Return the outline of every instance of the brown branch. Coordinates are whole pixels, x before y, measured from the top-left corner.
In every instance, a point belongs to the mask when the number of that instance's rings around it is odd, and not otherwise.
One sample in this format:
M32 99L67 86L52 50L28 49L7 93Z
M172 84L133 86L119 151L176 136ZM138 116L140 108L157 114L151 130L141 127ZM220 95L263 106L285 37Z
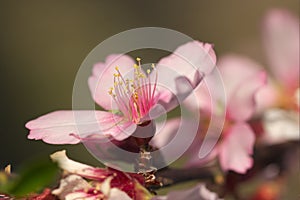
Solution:
M284 159L287 153L299 145L299 141L296 142L292 142L269 146L256 146L254 154L254 164L253 168L249 170L246 174L237 174L231 171L228 172L225 178L225 185L226 189L233 191L236 185L249 179L253 177L261 171L267 166L272 163L278 165L281 172L286 170ZM158 189L162 187L167 187L176 184L193 180L199 180L209 182L214 182L217 174L213 173L214 169L206 167L198 168L186 168L178 169L166 167L160 170L155 173L156 180L161 183L161 187L159 184L149 186L150 189Z
M163 187L165 187L184 182L194 180L198 180L213 181L214 179L214 175L210 169L206 168L189 168L179 169L171 168L167 167L156 172L155 177L156 175L157 181L158 181L162 184L161 186L157 185L153 185L152 184L151 189L157 189Z

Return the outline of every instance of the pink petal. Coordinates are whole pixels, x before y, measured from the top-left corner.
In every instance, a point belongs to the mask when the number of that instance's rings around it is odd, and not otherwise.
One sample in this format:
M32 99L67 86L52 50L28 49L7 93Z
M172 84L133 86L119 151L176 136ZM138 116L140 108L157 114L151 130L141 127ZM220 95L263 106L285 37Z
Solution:
M235 54L227 54L229 55L222 56L219 60L218 64L222 77L226 91L226 96L230 98L231 95L236 92L237 87L247 79L263 69L264 68L254 61L244 56L239 55Z
M164 95L164 97L169 97L165 99L160 99L160 100L167 111L172 109L177 106L179 102L184 100L201 81L204 75L208 74L214 69L216 62L216 56L213 49L211 44L202 43L197 41L193 41L185 44L177 48L174 53L160 60L156 68L158 76L157 84L160 89L162 93L169 93L169 95ZM168 98L169 102L165 102ZM169 96L172 95L172 98Z
M227 113L230 118L237 121L244 121L249 119L253 114L256 110L256 106L255 97L256 93L266 82L266 76L265 72L261 71L256 74L244 80L240 84L236 89L235 93L234 93L229 97L227 109Z
M129 197L126 193L121 190L120 190L117 188L113 188L110 190L109 199L107 200L131 200L133 199Z
M122 75L127 76L128 76L128 73L132 73L133 69L133 65L135 64L134 60L130 57L126 55L116 54L107 57L104 63L101 62L94 65L93 72L92 76L90 76L88 82L90 90L92 94L92 96L96 103L100 105L102 107L107 110L111 110L112 108L112 103L113 99L112 98L108 93L109 89L114 86L114 81L113 83L114 76L113 76L116 72L115 67L118 66L120 71Z
M258 114L263 112L268 108L272 107L277 104L278 99L279 91L278 87L276 87L276 83L274 83L274 81L269 78L266 85L262 86L257 92L255 99L256 101Z
M79 190L87 190L91 188L91 187L87 181L80 176L72 174L60 180L60 183L59 188L56 189L52 191L52 195L53 194L59 197L59 199L65 199L65 197L69 194Z
M190 156L187 161L185 165L187 167L201 167L207 164L212 161L216 158L218 154L218 150L215 148L211 149L213 150L203 158L200 158L199 155L200 147L199 145L197 149L195 148L193 153L190 152ZM211 141L215 144L215 140ZM201 145L201 144L200 140L198 144Z
M157 124L157 131L156 133L150 142L151 145L158 148L161 148L168 144L173 138L176 134L180 125L180 118L174 118L176 119L171 119L166 122L167 123L161 124Z
M232 170L238 173L245 173L248 169L252 167L253 161L251 156L253 152L253 148L255 140L255 135L249 125L245 123L237 123L231 127L224 139L222 143L219 147L219 157L221 166L224 171Z
M98 199L98 195L97 194L93 195L86 193L88 192L81 191L77 191L75 192L69 193L69 194L65 196L65 200L83 199L86 200L96 200Z
M215 53L213 49L213 45L207 43L203 43L198 41L192 41L178 47L171 55L161 59L158 64L158 71L160 66L166 66L171 68L178 73L187 77L193 82L194 77L195 73L195 70L199 70L204 74L208 74L214 69L216 62L216 57Z
M271 69L277 79L288 87L294 87L298 85L299 75L299 18L293 15L286 10L274 9L267 13L264 20L263 27L263 37L266 50L270 63L272 68Z
M183 141L187 136L183 134L181 135L178 134L179 127L182 126L180 118L175 118L167 121L166 123L162 124L157 124L157 132L150 142L150 146L151 145L160 149L169 144L174 138L176 135L177 139L175 140ZM195 138L192 138L193 142L188 146L187 147L187 143L181 142L180 144L176 145L176 149L182 149L182 153L185 151L184 155L189 157L187 161L186 166L202 166L216 157L216 151L212 151L209 155L204 158L199 158L199 151L203 141L203 132L198 130L198 132ZM195 121L190 122L186 120L187 125L185 129L184 130L186 134L192 134L193 129L193 125L190 123L195 123ZM213 139L214 143L215 139Z
M98 135L104 138L111 135L117 139L123 139L127 137L134 131L134 127L131 127L132 123L124 121L122 117L108 112L100 111L56 111L40 117L27 123L26 126L30 130L30 134L28 136L29 139L42 140L47 143L54 144L75 144L81 141L79 138L83 138L87 137L91 135ZM127 128L131 128L132 132L128 132Z
M210 115L214 114L215 115L219 115L223 113L220 113L225 111L225 97L226 97L223 85L223 81L221 76L219 70L214 70L213 72L205 77L202 84L194 90L192 94L184 100L184 106L185 106L190 110L194 112L196 110L200 110L206 114Z

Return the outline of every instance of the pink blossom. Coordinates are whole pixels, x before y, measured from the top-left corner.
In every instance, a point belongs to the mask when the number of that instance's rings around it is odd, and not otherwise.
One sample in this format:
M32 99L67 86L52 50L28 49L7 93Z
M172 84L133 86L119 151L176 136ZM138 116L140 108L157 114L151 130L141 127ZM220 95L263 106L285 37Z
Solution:
M97 168L84 164L74 161L68 158L65 151L59 151L51 155L51 158L53 161L58 163L59 167L63 169L67 176L60 181L60 186L56 189L51 192L55 195L62 199L91 199L115 200L122 199L126 200L137 199L148 199L152 196L147 190L144 186L144 179L141 175L121 172L113 169L109 169Z
M269 62L270 78L269 84L261 91L260 91L257 99L263 108L266 107L278 107L286 109L299 109L299 37L299 22L298 18L292 15L288 11L275 9L268 12L265 17L263 23L263 39L267 56Z
M300 94L299 83L299 25L299 19L287 11L278 9L272 9L265 17L263 23L263 39L267 56L269 63L270 77L269 84L258 93L257 100L260 106L260 110L264 112L263 123L264 133L261 139L263 142L271 144L283 142L291 140L299 140L299 98Z
M139 57L136 64L134 60L126 55L111 55L107 57L104 63L98 63L94 66L92 75L88 81L92 96L96 103L107 111L98 111L90 110L82 111L78 110L68 111L56 111L42 116L27 123L26 127L30 130L29 139L42 140L45 142L53 144L75 144L92 135L96 136L100 139L107 136L111 136L117 140L124 140L130 136L141 126L147 126L142 133L153 135L155 131L155 125L149 122L154 118L160 116L163 112L167 112L178 106L179 102L186 98L200 82L203 76L211 72L215 65L215 54L210 44L205 44L197 41L193 41L185 44L177 48L173 54L160 60L157 65L154 65L145 72L142 68Z
M253 160L251 156L253 152L253 147L255 140L255 134L247 122L254 114L256 106L254 97L257 92L266 82L266 76L265 72L254 68L248 68L249 65L257 65L250 60L232 55L228 55L220 59L218 66L224 82L225 91L227 98L226 103L216 95L212 99L216 104L211 103L211 93L204 84L194 91L199 101L199 107L195 106L194 102L187 98L186 104L191 110L199 109L201 118L199 126L198 135L189 149L185 154L190 157L188 165L200 165L216 157L219 157L220 166L224 171L233 170L239 173L245 173L252 165ZM209 123L216 124L219 122L209 120L211 115L215 115L215 119L223 115L220 113L226 113L225 118L225 123L222 132L221 139L211 153L204 159L200 159L198 153ZM176 119L166 123L166 128L170 122L174 131L170 131L171 129L162 130L160 135L154 137L153 143L160 147L164 146L176 132L176 127L180 124ZM206 79L208 82L211 77L207 76ZM218 136L210 135L206 137L216 137ZM246 67L242 64L246 62ZM217 107L212 107L212 105L217 105ZM186 130L188 135L189 130Z

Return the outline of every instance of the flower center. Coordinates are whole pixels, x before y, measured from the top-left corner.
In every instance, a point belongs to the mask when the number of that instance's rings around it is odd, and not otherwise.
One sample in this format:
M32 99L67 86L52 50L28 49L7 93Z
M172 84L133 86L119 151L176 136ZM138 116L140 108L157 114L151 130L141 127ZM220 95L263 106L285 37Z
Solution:
M144 72L141 67L141 58L136 58L138 64L134 64L133 69L133 79L125 79L123 75L121 74L118 66L115 67L116 71L114 75L114 86L110 88L108 92L113 98L118 107L125 117L133 122L137 124L143 123L142 118L147 115L152 106L157 102L157 98L155 98L155 94L157 78L157 72L153 63L151 67L154 72L155 70L155 77L154 84L151 84L150 73L151 73L151 69L147 69L146 74Z

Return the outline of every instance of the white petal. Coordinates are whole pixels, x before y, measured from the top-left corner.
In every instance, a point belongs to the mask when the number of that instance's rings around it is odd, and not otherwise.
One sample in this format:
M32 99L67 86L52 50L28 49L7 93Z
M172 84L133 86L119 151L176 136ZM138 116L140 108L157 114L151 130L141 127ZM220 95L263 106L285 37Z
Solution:
M288 111L280 109L271 109L267 111L266 110L263 121L263 126L265 130L265 133L263 137L263 141L269 144L273 144L280 143L292 140L299 140L299 113L295 111Z

